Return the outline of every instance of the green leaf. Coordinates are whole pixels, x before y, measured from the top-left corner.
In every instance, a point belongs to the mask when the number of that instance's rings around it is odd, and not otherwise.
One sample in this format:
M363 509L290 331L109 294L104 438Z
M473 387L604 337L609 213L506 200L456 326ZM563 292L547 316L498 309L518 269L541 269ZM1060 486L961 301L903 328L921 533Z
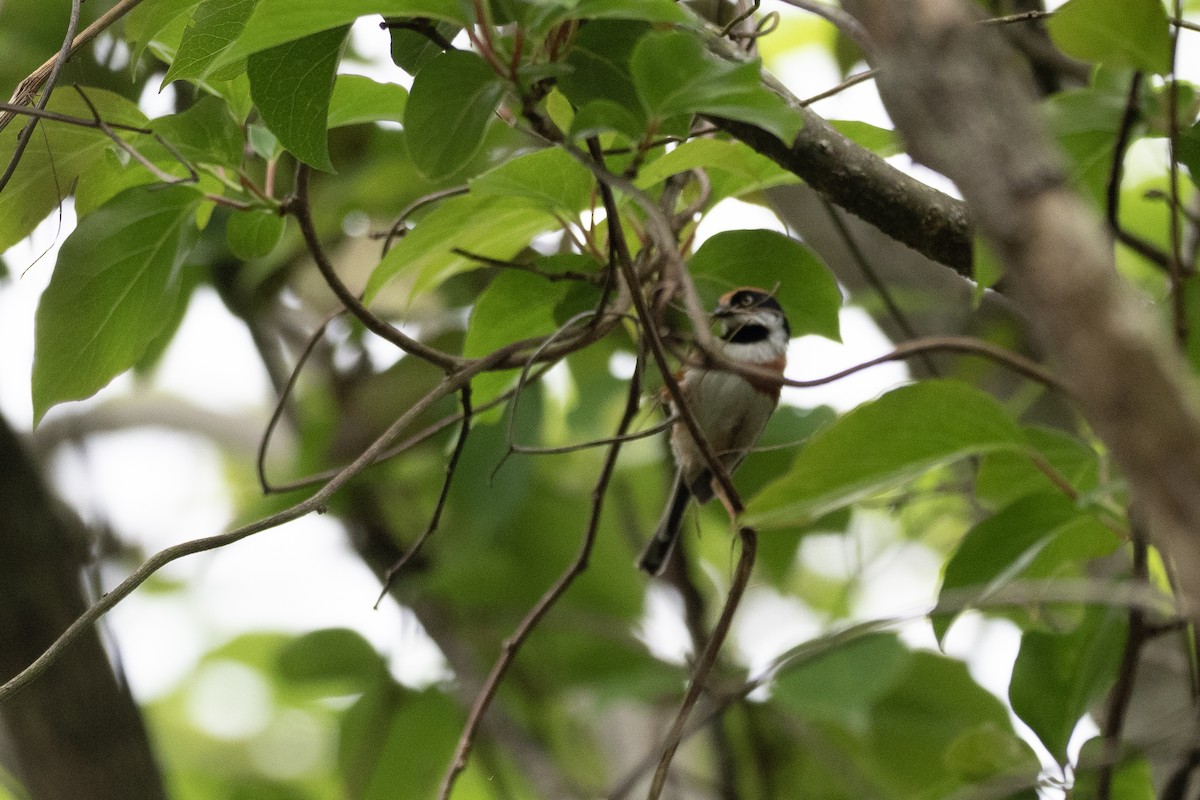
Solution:
M401 85L389 83L380 83L363 76L342 74L337 76L330 101L327 125L328 129L370 122L385 121L401 122L409 94Z
M157 178L139 165L132 165L111 149L104 152L90 167L78 177L75 187L75 211L79 217L88 215L125 190L137 186L141 186L157 182Z
M429 690L416 694L388 687L382 694L366 693L348 714L340 737L339 766L345 785L358 787L353 797L363 800L383 800L396 797L425 798L433 796L442 771L452 755L461 724L461 712L451 698L435 690ZM469 796L481 795L463 792Z
M123 21L125 38L131 49L131 68L135 70L150 41L165 28L180 17L189 16L199 3L199 0L157 0L153 2L141 2L126 15Z
M450 175L467 163L481 147L485 131L504 92L504 84L481 57L465 51L449 51L432 60L415 76L404 117L404 124L409 153L416 167L428 178L437 179Z
M1123 800L1156 800L1157 796L1150 767L1146 759L1133 753L1123 754L1112 773L1108 797ZM1074 770L1075 782L1071 792L1071 800L1100 800L1099 787L1099 771L1107 766L1110 758L1105 741L1102 737L1094 737L1083 744Z
M1125 90L1115 91L1108 87L1092 87L1057 93L1045 102L1048 123L1059 144L1071 162L1070 178L1075 186L1085 190L1098 205L1103 202L1112 162L1118 128L1122 123L1125 106ZM1135 125L1134 135L1140 128Z
M170 315L159 332L148 344L146 350L133 366L134 375L140 378L150 375L161 361L179 329L190 307L190 302L196 289L202 282L206 270L187 265L179 271L179 284Z
M226 104L218 98L211 96L204 96L184 112L153 119L149 127L171 145L183 159L193 163L202 163L239 168L243 161L244 137L241 128L229 115Z
M562 148L548 148L517 157L470 182L471 192L479 196L516 197L528 200L552 214L556 213L569 218L577 216L588 204L594 185L593 174Z
M702 299L708 307L714 307L719 297L730 290L742 286L759 286L771 292L777 283L776 296L791 322L793 336L816 334L840 342L839 323L841 294L833 275L809 248L782 234L766 230L733 230L717 234L708 239L692 257L690 266Z
M1180 162L1187 167L1189 175L1194 185L1200 186L1200 122L1180 131L1178 146L1178 155Z
M1015 734L1011 729L1003 728L989 721L965 731L948 746L943 757L943 763L950 773L969 783L975 783L1002 776L1024 777L1027 781L1038 773L1040 765L1037 755L1028 744ZM1019 795L999 795L1016 800ZM1032 798L1037 796L1032 793L1028 797ZM1031 782L1023 784L1031 786Z
M222 69L216 66L218 58L231 46L241 33L258 0L205 0L196 9L184 33L173 62L163 80L164 86L181 79L195 81L211 76L218 80L230 78L241 70L227 62Z
M269 210L237 211L231 215L226 230L227 243L232 253L240 259L249 260L266 256L272 251L282 236L285 225L285 219L277 213Z
M410 75L414 75L431 60L444 52L443 48L422 33L415 30L394 27L390 29L391 45L390 51L393 62ZM428 23L447 41L452 41L463 28L458 24L445 22Z
M1094 606L1088 609L1081 624L1069 633L1062 634L1028 631L1023 635L1020 650L1014 666L1009 692L1012 708L1022 720L1031 727L1059 763L1066 763L1067 744L1079 720L1111 685L1121 658L1122 646L1126 633L1126 611L1120 607Z
M761 127L787 143L793 141L801 126L801 118L782 98L765 88L761 81L761 65L756 61L737 64L717 60L707 54L703 44L693 35L680 31L650 32L641 39L633 51L630 66L637 93L648 113L660 121L679 114L702 113L744 121Z
M972 242L972 263L971 274L974 278L973 299L977 309L987 290L995 286L1004 275L1003 261L994 253L987 241L981 237L975 236Z
M278 653L279 675L283 680L294 683L311 683L334 684L341 688L339 693L362 691L363 687L387 677L387 668L379 654L358 632L343 628L316 630L287 642Z
M458 0L339 0L333 3L326 0L259 0L240 37L222 57L224 63L323 31L351 24L360 17L374 15L389 17L427 17L465 24L468 22Z
M300 160L318 169L333 172L333 166L329 158L327 136L327 122L337 66L348 29L343 27L325 31L252 55L247 63L252 96L265 122L284 147Z
M1084 60L1160 74L1170 72L1170 32L1165 8L1160 0L1069 0L1047 22L1047 27L1054 42L1068 54Z
M697 17L689 14L672 0L536 0L532 2L521 2L513 7L514 15L525 27L541 31L546 31L569 20L607 20L618 19L678 25L690 25L699 29L701 24Z
M549 282L544 277L520 271L502 271L488 286L479 297L472 310L463 348L464 356L472 358L485 355L502 346L525 338L552 333L558 326L554 311L570 289L570 282Z
M644 118L640 118L627 108L609 100L593 100L584 105L572 119L569 130L572 139L578 139L611 131L619 133L632 143L640 142L645 132L646 123Z
M706 169L713 184L712 202L727 197L745 194L774 186L798 182L798 178L766 157L757 153L741 142L707 138L690 140L681 144L644 167L639 173L637 180L639 188L647 189L675 174L698 168Z
M790 471L749 501L745 523L768 529L805 524L829 512L904 483L930 469L972 455L1008 448L1018 449L1024 446L1020 430L1004 409L989 396L965 384L949 380L934 380L903 387L852 410L832 425L815 435L798 455Z
M529 337L553 333L561 325L556 310L575 286L567 281L550 282L544 277L520 271L504 271L493 280L479 297L473 308L463 347L463 356L480 357L508 344ZM500 372L490 372L473 379L475 404L482 404L496 397L514 381L517 370Z
M870 725L871 711L876 702L894 689L906 676L912 665L912 653L892 634L875 634L859 638L808 660L787 666L773 684L772 696L784 709L807 720L833 722L855 733L864 733Z
M1042 469L1038 468L1025 454L1010 452L995 452L987 455L982 459L976 481L977 496L991 507L1003 506L1032 493L1044 491L1060 491ZM1047 463L1081 495L1086 495L1098 488L1100 465L1096 451L1073 436L1060 430L1038 427L1025 427L1024 434L1027 442L1044 458Z
M568 15L563 15L563 19L625 19L668 24L696 24L698 19L672 0L580 0Z
M1062 577L1065 564L1070 563L1081 574L1086 560L1110 553L1120 545L1119 539L1090 515L1079 509L1060 492L1045 491L1024 497L977 525L968 532L946 566L939 598L939 610L931 618L935 634L940 642L968 598L985 606L989 597L1012 581L1023 578ZM963 595L974 587L971 599Z
M576 108L582 109L595 102L602 101L607 104L600 109L607 109L608 104L624 110L626 114L614 118L611 112L591 111L599 119L612 116L618 129L636 140L641 138L646 128L646 118L630 73L630 60L639 40L649 31L649 26L640 22L597 21L584 26L576 36L566 60L569 71L558 79L558 87ZM637 122L629 122L627 117L631 117Z
M0 194L0 253L7 249L29 234L64 198L77 178L92 168L112 145L107 136L99 130L46 120L40 123L9 183ZM146 117L130 100L104 90L88 87L83 90L107 122L139 126L146 124ZM77 92L69 89L54 92L48 105L50 111L91 120L92 113ZM7 164L14 152L16 134L0 137L0 162Z
M898 790L893 796L910 797L948 797L959 780L947 768L947 758L954 755L962 737L987 725L999 732L1012 732L1007 712L1000 701L972 680L964 664L932 653L916 651L911 654L912 665L905 679L873 707L870 747L881 770ZM1036 760L1032 759L1027 765L1029 781L1035 780L1038 770Z
M88 397L136 363L153 339L170 319L178 286L177 272L198 236L193 220L202 196L193 187L174 186L158 189L135 188L126 191L80 222L63 244L50 282L37 309L32 389L35 417L38 421L56 403Z
M364 292L368 303L383 286L402 273L414 277L413 295L430 290L454 274L477 267L479 263L451 252L455 247L495 259L507 260L525 247L533 236L558 227L559 222L535 205L501 197L468 195L446 201L424 218L390 250L372 274Z
M882 157L887 157L903 152L903 148L895 132L891 130L855 120L829 120L829 124L836 130L862 147L869 150Z

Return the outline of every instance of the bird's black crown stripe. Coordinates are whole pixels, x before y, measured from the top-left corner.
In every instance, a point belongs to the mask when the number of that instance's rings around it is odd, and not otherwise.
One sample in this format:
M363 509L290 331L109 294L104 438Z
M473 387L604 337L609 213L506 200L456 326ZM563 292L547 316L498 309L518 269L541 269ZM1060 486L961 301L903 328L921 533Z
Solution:
M729 305L733 307L750 308L754 307L772 309L782 312L782 308L774 297L764 292L746 289L737 291L730 299Z

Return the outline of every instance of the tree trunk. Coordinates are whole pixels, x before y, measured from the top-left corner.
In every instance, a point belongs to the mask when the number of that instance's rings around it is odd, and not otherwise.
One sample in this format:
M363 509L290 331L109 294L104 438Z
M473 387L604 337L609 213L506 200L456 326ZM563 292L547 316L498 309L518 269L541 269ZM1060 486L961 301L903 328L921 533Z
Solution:
M13 760L5 766L23 782L32 800L155 800L166 796L139 711L110 664L97 633L93 630L65 652L38 680L0 706L0 720L11 746L4 754ZM7 680L39 656L86 607L81 581L86 535L80 522L49 492L13 430L0 417L0 653L0 681Z

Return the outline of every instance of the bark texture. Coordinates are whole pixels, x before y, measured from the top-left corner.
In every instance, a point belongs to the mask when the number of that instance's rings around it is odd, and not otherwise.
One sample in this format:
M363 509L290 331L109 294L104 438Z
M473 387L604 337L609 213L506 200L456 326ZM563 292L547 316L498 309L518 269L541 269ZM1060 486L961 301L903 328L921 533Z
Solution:
M1200 621L1200 416L1192 373L1151 313L1115 272L1111 236L1091 208L1068 188L1059 152L1036 111L1032 87L1013 63L1013 54L994 30L979 24L970 6L958 0L846 0L845 7L866 25L881 55L879 86L883 100L914 157L951 178L961 190L981 233L993 243L1005 266L1011 295L1025 308L1060 376L1073 388L1084 413L1122 468L1136 500L1151 524L1153 540L1171 561L1186 614Z
M6 765L24 784L33 800L157 800L166 796L139 711L113 671L98 635L93 631L63 654L42 679L0 705L0 723L12 747L6 751L13 762ZM13 430L0 417L0 681L8 680L40 655L86 608L81 579L85 540L78 520L50 494Z

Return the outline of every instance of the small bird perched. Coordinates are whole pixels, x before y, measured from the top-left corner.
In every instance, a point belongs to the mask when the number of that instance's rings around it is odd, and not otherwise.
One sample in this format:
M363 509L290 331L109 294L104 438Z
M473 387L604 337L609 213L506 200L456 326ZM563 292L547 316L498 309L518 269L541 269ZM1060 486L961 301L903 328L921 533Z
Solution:
M677 376L681 392L699 428L728 472L732 473L754 445L779 402L780 384L769 380L757 380L729 371L688 366ZM786 355L791 329L780 305L771 294L759 288L743 287L723 294L712 316L722 324L718 353L733 363L759 366L782 374L786 365ZM690 498L706 504L714 495L713 478L700 450L682 419L673 424L670 441L677 470L667 507L656 532L639 558L638 567L652 575L660 575L678 538L683 515ZM668 397L669 411L677 412Z

